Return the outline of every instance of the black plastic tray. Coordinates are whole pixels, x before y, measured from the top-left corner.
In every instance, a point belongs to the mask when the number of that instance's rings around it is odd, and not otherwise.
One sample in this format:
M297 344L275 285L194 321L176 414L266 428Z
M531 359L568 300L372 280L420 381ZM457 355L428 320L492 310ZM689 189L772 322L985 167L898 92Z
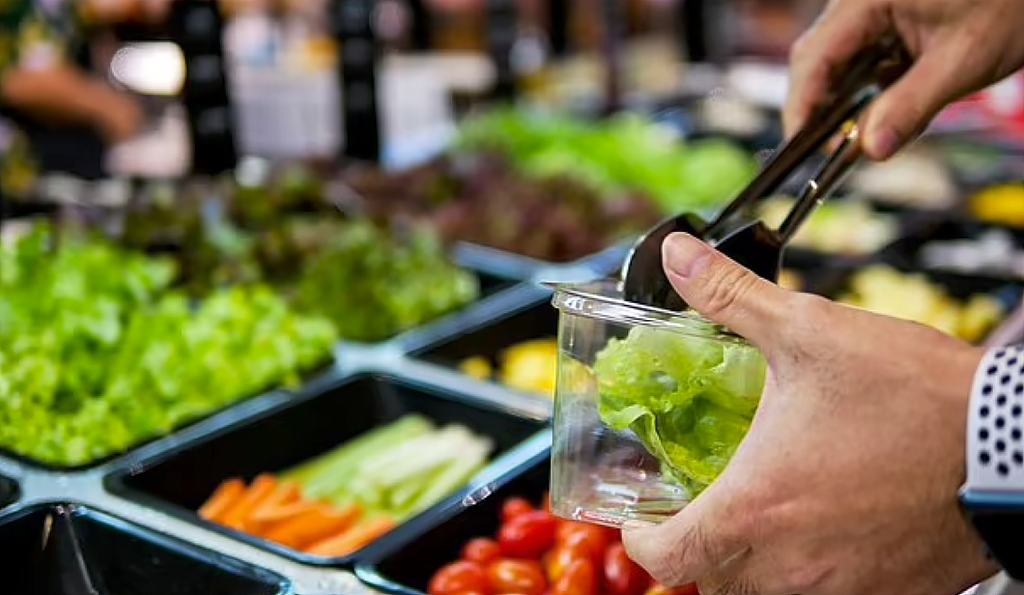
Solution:
M501 353L507 348L524 341L545 338L556 338L558 329L558 312L550 303L550 292L538 289L536 298L525 302L519 306L498 312L489 320L465 327L460 332L444 338L431 345L421 347L410 354L417 358L444 367L456 368L465 359L478 356L487 359L497 369Z
M6 477L0 476L0 509L8 506L17 501L20 496L20 485L15 481Z
M550 452L545 450L519 463L498 479L477 489L463 499L463 503L431 518L425 518L417 525L401 529L388 541L370 549L356 567L356 575L366 584L381 591L403 595L423 595L434 572L446 564L457 560L464 545L470 538L494 536L500 525L500 509L505 499L515 496L523 497L538 505L550 484Z
M926 269L919 257L921 249L927 244L934 241L966 239L976 238L987 231L998 229L1007 233L1016 239L1018 245L1024 249L1024 230L1017 230L970 221L946 219L932 223L893 243L884 250L884 258L895 265L909 269ZM1016 281L1020 280L985 272L967 273L952 271L942 271L952 278L961 278L968 280L973 277L988 277Z
M261 472L274 472L289 468L324 452L377 426L396 420L404 414L416 412L441 423L457 422L491 438L495 445L495 456L509 451L543 428L543 421L518 416L498 405L480 402L462 394L386 375L364 374L337 381L335 385L321 394L300 396L234 427L224 428L179 449L159 455L151 461L133 464L108 476L105 484L112 491L151 507L197 523L299 562L322 565L347 565L359 554L335 560L312 556L202 520L195 512L212 493L221 481L230 477L240 477L250 480Z
M49 503L22 509L0 519L0 547L4 560L5 595L80 595L86 593L109 595L282 595L290 592L290 586L284 578L217 553L199 548L85 507L70 503Z
M407 354L419 353L436 345L490 324L495 320L503 318L510 312L516 312L535 303L540 299L550 295L549 291L541 286L529 283L520 283L510 288L499 291L479 301L449 315L395 337L389 343L402 352Z

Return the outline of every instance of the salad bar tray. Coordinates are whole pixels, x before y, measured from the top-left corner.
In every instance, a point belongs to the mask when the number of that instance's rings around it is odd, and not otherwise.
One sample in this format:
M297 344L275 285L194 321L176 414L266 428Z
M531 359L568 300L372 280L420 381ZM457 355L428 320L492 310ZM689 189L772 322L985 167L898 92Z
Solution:
M4 517L0 522L0 541L6 562L7 583L5 592L15 595L70 595L76 593L148 593L154 595L203 595L209 593L228 595L286 595L291 592L288 580L274 573L154 532L95 509L68 502L54 502L28 506Z
M468 129L463 142L479 155L450 155L412 172L347 171L314 178L287 171L265 185L237 188L226 219L208 214L195 188L149 189L126 216L138 218L116 251L78 250L119 275L112 282L80 259L55 268L54 278L83 283L82 299L50 306L38 296L59 294L43 284L10 301L11 284L1 296L47 328L71 329L57 337L79 351L64 361L43 350L1 351L0 405L23 393L49 408L18 426L6 409L0 418L0 542L12 567L12 594L287 595L424 594L441 569L460 559L471 539L496 537L507 501L520 499L540 509L549 490L552 400L557 367L559 318L546 283L581 282L614 275L637 233L668 212L709 209L756 168L754 154L773 145L774 132L723 145L721 135L694 134L681 111L664 105L657 117L680 130L688 149L679 155L661 134L625 117L598 131L551 119L537 132L526 131L519 116L501 113ZM1022 249L1024 229L972 220L969 210L886 209L851 195L831 200L785 264L802 289L858 306L914 319L978 343L1022 299L1024 280L1011 273L939 266L960 241L974 241L991 252L993 229ZM125 341L110 324L88 325L52 314L91 304L117 304L126 328L139 304L172 310L159 338L167 346L90 359L97 346ZM363 207L370 218L423 218L439 229L447 245L409 234L371 255L386 237L348 218ZM86 442L48 462L37 435L60 436L62 431ZM159 432L113 440L119 415ZM653 166L642 171L618 159L625 145ZM217 288L234 283L258 285L265 293L228 295ZM189 384L200 361L222 373ZM25 379L74 377L65 387ZM170 421L159 415L179 405L188 411ZM104 374L127 386L118 392L103 385ZM177 280L159 263L162 258L179 266ZM173 344L176 335L197 337L208 342ZM262 339L231 343L228 334ZM318 366L306 365L315 342ZM256 374L270 359L274 374ZM212 230L209 245L193 239ZM60 417L78 407L89 415ZM24 365L49 359L49 368ZM92 399L70 399L75 389ZM326 334L323 318L338 328ZM246 316L218 318L241 309ZM257 387L244 380L271 379ZM18 330L29 337L39 326Z
M425 422L440 428L452 424L464 425L486 442L487 455L501 456L543 428L544 421L520 416L493 404L481 403L454 390L425 385L391 375L368 373L342 378L319 394L295 398L232 427L228 427L142 463L110 475L106 481L108 488L119 495L205 526L299 562L346 566L354 556L315 556L199 518L196 512L225 478L240 478L247 482L263 474L276 474L324 453L371 430L404 420ZM390 469L374 462L375 451L393 448L403 440L412 443L413 426L407 432L393 431L381 444L361 450L358 463L336 471L346 482L357 483L356 473L366 474L364 491L372 490L370 474L379 474L381 483L388 484L401 473L400 467L414 467L403 475L410 484L416 479L416 472L430 465L436 451L446 448L446 440L437 440L417 450L407 450L402 458L391 459ZM439 493L441 498L462 485L472 470L457 477L454 486ZM458 450L460 459L471 456L468 451ZM374 506L388 508L388 502L372 502Z

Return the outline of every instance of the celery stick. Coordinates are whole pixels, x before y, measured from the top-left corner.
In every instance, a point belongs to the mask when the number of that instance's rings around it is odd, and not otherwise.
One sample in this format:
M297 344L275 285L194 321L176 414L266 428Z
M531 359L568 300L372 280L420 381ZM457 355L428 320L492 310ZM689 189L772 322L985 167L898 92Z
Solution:
M381 450L395 444L400 444L411 437L429 433L432 429L431 423L424 418L410 415L388 425L364 434L313 460L283 474L283 479L297 481L311 498L336 491L339 486L352 479L350 471L368 457Z
M476 439L466 428L452 425L436 432L429 446L417 449L385 465L365 469L368 477L386 488L393 488L425 472L433 470L451 460L459 458L466 449L472 449Z
M436 469L432 469L428 474L423 474L415 478L415 480L397 486L391 491L389 499L393 510L403 510L410 506L430 485L432 478L436 477L442 473L451 465L451 461L447 461L444 466Z
M487 459L490 449L489 444L482 443L474 450L465 452L463 456L451 462L443 472L435 476L430 485L409 505L399 512L402 517L418 513L439 501L467 483L483 466Z
M390 476L395 468L403 468L410 461L416 462L419 458L430 453L436 444L436 432L432 432L403 443L385 451L379 451L361 461L359 467L360 475L364 474L368 481L375 481L378 476Z
M412 414L405 416L394 422L362 434L336 448L316 457L282 473L281 477L286 480L299 481L315 477L338 461L343 461L352 455L364 452L371 446L378 448L385 447L390 443L397 443L405 437L422 434L434 428L431 422L420 416Z

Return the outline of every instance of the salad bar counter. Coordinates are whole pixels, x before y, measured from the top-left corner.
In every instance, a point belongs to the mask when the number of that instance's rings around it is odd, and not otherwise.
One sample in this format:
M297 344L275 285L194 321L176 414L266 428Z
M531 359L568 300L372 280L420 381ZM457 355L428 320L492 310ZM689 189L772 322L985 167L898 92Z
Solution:
M604 427L633 434L628 448L651 459L661 483L699 493L724 466L755 410L764 362L736 338L709 340L700 350L632 324L592 334L595 310L544 283L588 283L615 275L633 234L669 212L714 209L751 175L757 160L744 142L710 138L675 152L657 134L626 119L597 130L554 120L531 128L521 115L500 113L469 126L451 152L416 170L393 172L362 166L324 173L311 169L238 170L232 180L193 180L135 188L119 204L86 209L63 205L58 214L3 223L0 247L0 546L8 556L11 595L404 594L691 595L659 586L624 557L616 531L550 517L548 500L578 500L586 477L550 484L552 460L569 452L550 437L556 376L569 385L574 399L559 398L560 415L573 415L589 398ZM1001 170L985 181L960 175L963 152L939 148L928 168L942 167L957 199L941 204L876 196L857 178L811 220L786 258L783 284L921 323L980 344L1021 304L1024 194ZM691 436L665 433L657 421L669 414L687 415ZM790 199L780 195L764 205L765 218ZM580 458L587 443L604 439L595 433L574 443ZM649 166L636 170L624 147Z

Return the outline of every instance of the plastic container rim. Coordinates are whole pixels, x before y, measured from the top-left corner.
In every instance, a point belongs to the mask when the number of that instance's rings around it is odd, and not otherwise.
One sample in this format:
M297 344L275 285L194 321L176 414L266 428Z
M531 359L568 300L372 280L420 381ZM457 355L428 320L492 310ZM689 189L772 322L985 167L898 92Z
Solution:
M722 325L713 322L693 311L676 312L626 301L620 297L612 297L622 293L622 281L607 279L601 281L579 284L543 284L555 291L551 304L563 314L568 314L634 326L641 325L696 337L750 345L747 340Z

